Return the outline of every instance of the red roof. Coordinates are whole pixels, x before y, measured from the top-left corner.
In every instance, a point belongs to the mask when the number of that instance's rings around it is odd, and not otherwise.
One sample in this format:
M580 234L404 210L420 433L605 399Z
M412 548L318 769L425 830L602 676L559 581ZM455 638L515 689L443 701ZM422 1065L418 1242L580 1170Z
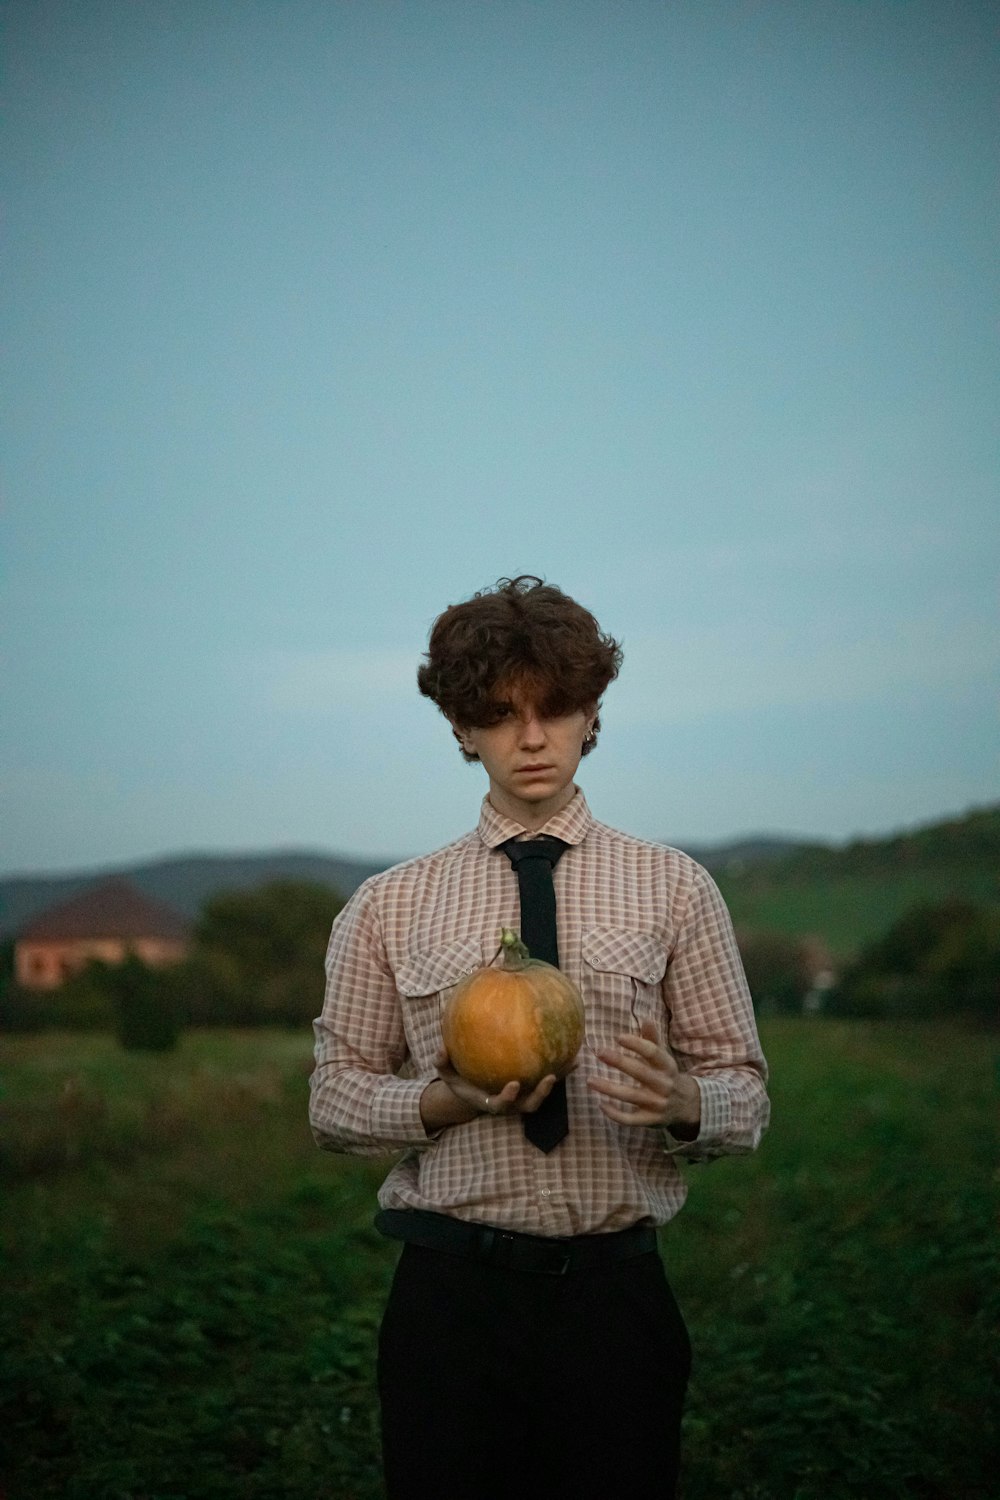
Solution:
M147 896L125 880L113 878L102 882L44 911L27 923L18 935L20 940L39 941L60 941L104 938L125 939L156 938L183 941L189 936L189 922L172 908Z

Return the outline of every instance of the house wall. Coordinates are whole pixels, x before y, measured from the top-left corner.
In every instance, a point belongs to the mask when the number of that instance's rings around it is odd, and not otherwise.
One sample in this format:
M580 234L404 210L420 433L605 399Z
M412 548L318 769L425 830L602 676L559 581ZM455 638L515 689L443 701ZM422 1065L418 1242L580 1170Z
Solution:
M127 941L119 939L96 939L57 941L19 941L15 947L15 981L25 989L54 990L73 974L79 972L91 959L114 965L123 962L130 952L152 967L178 961L184 957L187 946L176 940L157 938L140 938Z

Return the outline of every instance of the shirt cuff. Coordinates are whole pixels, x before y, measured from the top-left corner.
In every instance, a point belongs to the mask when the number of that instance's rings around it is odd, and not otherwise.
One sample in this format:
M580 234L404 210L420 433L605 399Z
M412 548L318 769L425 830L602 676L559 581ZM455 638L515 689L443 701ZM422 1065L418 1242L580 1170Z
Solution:
M701 1112L698 1136L692 1140L680 1140L672 1134L668 1126L661 1127L665 1154L680 1156L692 1161L705 1160L720 1154L724 1140L731 1127L731 1100L728 1088L722 1081L708 1077L694 1076L701 1098Z
M372 1096L370 1118L370 1133L373 1139L395 1148L402 1148L429 1144L431 1139L427 1134L420 1113L420 1100L429 1082L430 1078L404 1079L393 1077L385 1080Z

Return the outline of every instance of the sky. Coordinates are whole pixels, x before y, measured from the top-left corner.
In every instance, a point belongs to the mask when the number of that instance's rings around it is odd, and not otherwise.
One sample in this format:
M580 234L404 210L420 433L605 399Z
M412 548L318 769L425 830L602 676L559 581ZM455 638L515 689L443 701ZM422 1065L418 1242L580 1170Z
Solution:
M578 776L595 816L638 835L694 846L762 832L843 842L931 822L998 800L999 119L1000 32L993 4L917 0L601 0L86 0L18 0L3 7L7 122L1 160L7 219L0 598L3 624L1 873L70 872L184 853L308 848L388 861L438 847L475 824L485 776L462 761L445 720L415 689L415 672L439 611L508 575L535 573L580 599L624 645L624 669L605 697L601 742Z

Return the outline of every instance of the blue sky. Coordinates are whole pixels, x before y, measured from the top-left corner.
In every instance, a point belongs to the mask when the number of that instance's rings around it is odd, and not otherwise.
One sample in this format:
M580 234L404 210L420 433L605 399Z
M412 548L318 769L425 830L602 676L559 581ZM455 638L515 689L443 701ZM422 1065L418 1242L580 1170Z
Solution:
M536 572L578 596L625 645L625 669L606 697L602 743L579 776L597 816L639 834L696 844L763 830L840 840L929 821L998 799L996 586L998 543L998 28L993 5L912 0L674 3L177 0L22 0L6 7L7 393L3 430L3 872L84 868L184 851L306 847L393 858L435 847L472 825L484 787L413 680L432 620L442 608L507 574Z

